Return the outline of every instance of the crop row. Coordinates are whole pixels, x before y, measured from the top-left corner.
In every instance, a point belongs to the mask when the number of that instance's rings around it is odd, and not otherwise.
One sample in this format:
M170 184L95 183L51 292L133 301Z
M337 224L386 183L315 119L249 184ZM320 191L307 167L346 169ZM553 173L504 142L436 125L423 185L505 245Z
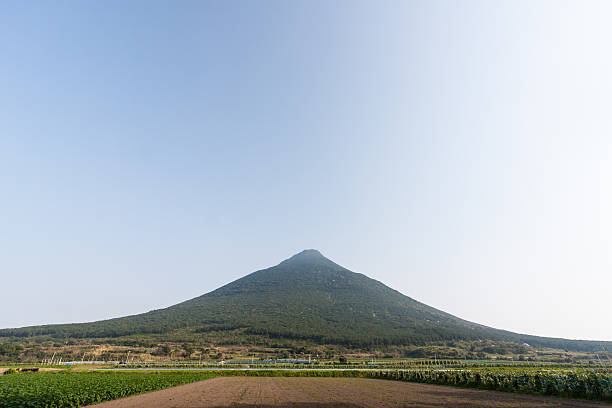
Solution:
M367 377L434 384L460 386L493 390L529 393L577 398L612 401L612 381L608 374L592 372L558 374L542 372L538 373L529 372L523 373L512 372L512 374L504 373L483 372L463 370L407 370L405 371L378 371L369 373Z
M28 375L17 374L0 376L0 408L53 408L76 407L124 397L180 385L212 377L211 373L170 373L40 373Z

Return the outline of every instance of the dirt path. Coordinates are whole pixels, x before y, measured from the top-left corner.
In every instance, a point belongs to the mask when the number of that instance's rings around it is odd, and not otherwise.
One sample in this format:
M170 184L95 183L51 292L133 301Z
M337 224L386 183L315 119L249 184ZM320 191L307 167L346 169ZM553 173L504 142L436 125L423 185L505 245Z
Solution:
M221 377L151 393L108 402L94 406L98 408L124 408L128 407L141 408L217 408L221 407L262 408L280 407L311 408L334 407L338 408L373 407L454 407L458 408L475 407L557 408L580 407L611 407L606 404L556 398L540 397L508 393L382 380L350 378L307 378L285 377Z

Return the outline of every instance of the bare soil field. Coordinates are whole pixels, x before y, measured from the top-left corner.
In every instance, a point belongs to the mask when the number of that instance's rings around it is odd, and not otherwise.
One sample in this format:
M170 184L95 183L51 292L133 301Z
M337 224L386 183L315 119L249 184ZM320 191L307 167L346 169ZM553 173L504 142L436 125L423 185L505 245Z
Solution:
M602 403L556 398L533 396L510 393L467 389L452 387L372 379L346 378L255 377L221 377L164 390L99 404L94 407L101 408L162 408L218 408L222 407L259 408L285 407L302 408L316 408L329 407L344 408L367 407L455 407L459 408L474 407L558 408L577 407L603 407L612 405Z

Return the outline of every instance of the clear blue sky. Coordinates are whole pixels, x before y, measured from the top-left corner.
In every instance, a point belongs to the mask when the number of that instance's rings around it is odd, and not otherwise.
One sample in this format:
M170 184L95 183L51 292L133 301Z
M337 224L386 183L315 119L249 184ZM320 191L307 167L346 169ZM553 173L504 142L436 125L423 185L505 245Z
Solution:
M609 2L481 1L365 2L323 1L129 1L37 2L5 1L0 4L0 256L2 305L0 327L95 320L148 311L198 296L257 269L271 266L305 248L317 248L336 262L377 279L414 298L464 318L499 328L539 335L611 340L612 278L612 105L611 8Z

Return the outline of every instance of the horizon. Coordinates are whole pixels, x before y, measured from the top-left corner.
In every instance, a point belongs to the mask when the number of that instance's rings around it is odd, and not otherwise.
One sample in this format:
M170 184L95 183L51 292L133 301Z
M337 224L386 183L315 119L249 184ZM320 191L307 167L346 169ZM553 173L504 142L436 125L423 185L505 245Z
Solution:
M0 65L0 226L0 268L3 272L4 304L20 306L0 315L0 328L103 320L163 308L201 295L306 248L315 248L346 269L363 274L425 304L472 322L517 333L556 338L612 341L612 326L607 324L612 282L612 185L612 116L612 53L609 49L611 4L602 1L390 2L383 8L373 2L230 2L183 2L179 7L163 1L60 4L6 2L0 5L0 33L5 63Z

